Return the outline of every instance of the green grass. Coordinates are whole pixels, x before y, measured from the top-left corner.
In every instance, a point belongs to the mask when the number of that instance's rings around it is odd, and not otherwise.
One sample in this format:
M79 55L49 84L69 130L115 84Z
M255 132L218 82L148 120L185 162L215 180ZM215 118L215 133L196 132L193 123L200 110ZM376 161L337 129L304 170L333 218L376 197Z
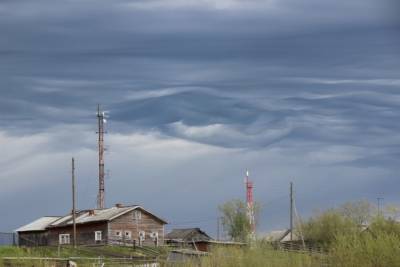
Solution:
M267 246L263 245L252 248L223 248L214 250L209 256L198 258L181 263L170 263L163 261L161 266L194 267L218 266L219 267L237 266L272 267L308 267L319 266L320 259L312 257L308 255L299 253L276 251ZM2 257L59 257L63 258L74 257L99 257L99 251L105 250L109 253L118 253L118 255L126 255L128 258L132 253L132 248L113 246L93 248L84 248L76 250L70 247L63 247L60 251L60 255L58 256L58 248L54 247L25 248L11 247L0 247L0 267L5 263L1 259ZM25 261L13 261L13 264L18 264L18 266L45 266L45 261L31 260ZM78 261L80 266L90 266L93 261ZM166 255L168 249L164 248L158 248L160 255ZM110 257L108 260L111 261Z
M167 263L166 266L193 267L229 267L233 266L238 267L313 267L320 267L323 260L321 257L317 257L302 253L292 252L287 252L274 250L270 247L265 245L260 245L250 248L219 248L212 251L209 256L206 257L194 258L183 263Z
M361 235L346 235L338 236L335 243L333 245L330 252L331 265L334 267L372 267L381 266L400 267L400 241L399 237L391 233L381 232L375 235L368 233L364 233Z
M64 259L77 257L88 258L101 258L105 261L111 261L116 258L145 257L149 255L141 249L134 250L128 247L111 246L93 247L79 247L75 249L70 246L56 247L34 247L30 248L26 247L11 247L6 246L2 247L0 245L0 267L4 266L7 261L3 257L28 257L51 258L64 258ZM35 259L29 260L12 260L12 266L46 266L46 260L39 260ZM75 261L79 262L79 266L84 266L92 263L96 260L90 259L75 259ZM159 249L161 253L163 249Z
M184 262L169 262L165 261L169 248L151 248L159 252L162 267L249 267L318 267L326 265L333 267L400 267L400 240L397 234L382 232L372 233L367 232L355 235L345 235L337 236L326 255L295 252L287 252L273 249L268 244L259 243L252 247L222 248L215 248L208 256L194 257ZM108 265L119 266L112 257L125 258L146 256L145 248L134 250L128 247L110 246L103 247L81 247L76 250L71 247L62 247L59 252L57 247L20 248L16 247L0 247L0 267L5 266L2 257L37 257L62 258L79 257L96 258L100 256ZM19 261L12 261L12 266L44 266L50 262L36 260L24 260ZM92 266L96 260L77 260L79 266ZM129 263L127 259L125 264Z

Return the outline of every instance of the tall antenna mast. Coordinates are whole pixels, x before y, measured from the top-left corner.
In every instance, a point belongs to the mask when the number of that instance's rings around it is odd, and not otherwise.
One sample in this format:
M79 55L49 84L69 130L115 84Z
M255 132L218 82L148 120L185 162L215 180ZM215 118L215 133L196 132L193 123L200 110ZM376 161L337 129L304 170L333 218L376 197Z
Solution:
M98 157L99 163L99 189L97 199L97 208L100 209L104 209L105 207L105 184L104 180L105 176L104 167L104 150L105 152L104 143L104 124L106 121L105 116L105 112L100 109L100 105L99 104L97 108L98 128L98 147L99 159Z
M249 180L249 172L250 171L246 170L246 176L245 180L246 190L246 196L247 210L247 214L250 226L251 233L250 231L251 238L253 238L254 240L255 234L255 219L254 210L253 191L253 182Z

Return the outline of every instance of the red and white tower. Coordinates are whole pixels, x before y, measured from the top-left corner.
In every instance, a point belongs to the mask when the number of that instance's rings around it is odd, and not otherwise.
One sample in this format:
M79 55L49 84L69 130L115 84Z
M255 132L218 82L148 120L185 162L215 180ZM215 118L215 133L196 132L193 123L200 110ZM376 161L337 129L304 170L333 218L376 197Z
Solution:
M252 238L255 237L255 219L254 210L253 191L253 183L249 178L249 172L247 169L246 172L245 182L246 188L246 196L247 210L247 214L249 222L251 229L251 233L250 233Z

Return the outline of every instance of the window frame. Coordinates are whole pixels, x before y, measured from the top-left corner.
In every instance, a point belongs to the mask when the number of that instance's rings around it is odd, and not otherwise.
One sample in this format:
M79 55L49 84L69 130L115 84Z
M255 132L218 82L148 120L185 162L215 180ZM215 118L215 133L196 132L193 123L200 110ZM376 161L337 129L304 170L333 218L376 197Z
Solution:
M155 231L151 232L149 236L154 240L154 239L158 239L159 236L158 231Z
M127 240L132 240L132 231L127 230L125 231L124 232L124 238Z
M70 244L70 234L59 234L59 245L66 245Z
M95 241L102 241L103 240L102 237L102 231L96 231L94 232L95 236Z
M123 236L122 231L123 230L114 230L114 237L115 235L117 239L122 239ZM117 234L118 233L120 234Z
M143 237L142 241L144 241L146 238L146 232L142 230L141 232L140 230L138 236L140 241L141 233L143 233Z

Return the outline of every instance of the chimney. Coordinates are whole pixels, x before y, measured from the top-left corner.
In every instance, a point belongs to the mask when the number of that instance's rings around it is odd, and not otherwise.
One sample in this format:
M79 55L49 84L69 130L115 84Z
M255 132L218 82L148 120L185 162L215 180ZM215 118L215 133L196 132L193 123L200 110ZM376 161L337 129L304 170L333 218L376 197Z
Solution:
M89 216L94 216L95 214L94 210L89 210Z
M119 208L123 208L123 204L119 203L118 203L114 205L116 206L115 207Z

